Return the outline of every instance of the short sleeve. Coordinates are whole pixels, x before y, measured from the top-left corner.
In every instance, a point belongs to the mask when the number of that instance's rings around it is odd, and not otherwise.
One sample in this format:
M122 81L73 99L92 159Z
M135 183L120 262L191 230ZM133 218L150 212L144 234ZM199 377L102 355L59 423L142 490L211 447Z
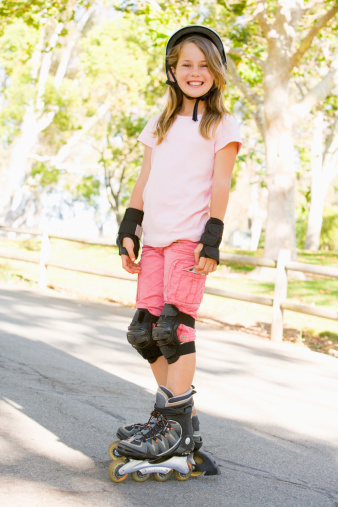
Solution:
M231 115L226 115L223 119L218 126L216 130L215 143L215 153L226 146L228 144L232 142L237 142L237 152L238 154L242 145L242 139L240 134L238 125L237 121L235 117Z
M156 137L153 133L156 127L156 124L158 119L158 115L153 117L152 117L145 126L141 133L137 139L139 141L145 145L151 148L155 147L156 141Z

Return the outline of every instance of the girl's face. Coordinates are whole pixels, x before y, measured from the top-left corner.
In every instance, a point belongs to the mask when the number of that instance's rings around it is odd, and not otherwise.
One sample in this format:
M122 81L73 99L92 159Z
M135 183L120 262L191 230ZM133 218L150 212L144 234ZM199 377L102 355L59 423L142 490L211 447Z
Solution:
M208 92L213 83L213 78L208 69L206 58L204 54L197 45L191 42L191 43L184 44L181 50L177 64L176 69L171 68L182 91L188 95L194 97L198 97Z

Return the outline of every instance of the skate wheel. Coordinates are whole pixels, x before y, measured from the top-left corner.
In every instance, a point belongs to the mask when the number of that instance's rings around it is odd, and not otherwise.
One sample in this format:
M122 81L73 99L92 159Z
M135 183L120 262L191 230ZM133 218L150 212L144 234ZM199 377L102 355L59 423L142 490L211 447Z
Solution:
M171 471L169 471L169 472L165 474L161 473L153 473L153 476L156 481L161 482L165 482L169 479L171 475Z
M120 476L119 471L122 467L122 466L126 464L127 460L123 458L119 458L121 459L116 459L109 467L108 473L111 480L112 481L117 483L125 480L127 476L127 474L121 475Z
M204 461L202 457L198 454L194 454L194 460L196 464L202 464ZM197 477L203 474L203 472L201 471L192 471L191 477Z
M143 474L139 471L134 471L136 472L132 472L131 475L132 479L136 482L145 482L150 477L150 473L144 474Z
M121 442L118 440L111 443L108 449L108 452L111 459L115 461L116 460L122 458L122 457L118 452L116 449L117 445Z
M184 474L176 470L173 471L175 479L179 481L185 481L188 479L189 479L192 474L192 465L189 463L188 462L189 469L188 473Z

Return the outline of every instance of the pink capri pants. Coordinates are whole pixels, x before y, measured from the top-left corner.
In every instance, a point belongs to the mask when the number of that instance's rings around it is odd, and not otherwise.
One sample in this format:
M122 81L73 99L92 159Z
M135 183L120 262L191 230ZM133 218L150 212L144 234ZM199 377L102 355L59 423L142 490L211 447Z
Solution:
M151 247L143 244L140 262L141 270L138 276L136 307L146 309L155 316L160 316L165 303L175 305L179 311L186 313L196 319L198 310L202 300L207 276L184 271L185 268L192 268L195 264L194 251L199 243L186 240L179 240L166 247ZM194 341L196 336L195 329L180 323L177 330L178 339L182 342Z

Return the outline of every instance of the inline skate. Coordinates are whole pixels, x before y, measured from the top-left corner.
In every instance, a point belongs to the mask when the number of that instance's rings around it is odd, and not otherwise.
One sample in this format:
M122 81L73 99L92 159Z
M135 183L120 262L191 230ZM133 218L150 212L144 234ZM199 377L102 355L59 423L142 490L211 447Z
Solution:
M121 440L115 448L117 453L122 457L114 460L109 469L109 476L113 482L122 482L130 473L134 481L141 482L147 480L152 472L154 479L163 482L169 479L172 471L176 479L180 481L186 480L191 476L220 474L219 469L215 462L203 451L194 452L195 444L193 438L192 415L192 389L180 396L175 397L171 391L164 387L160 386L156 395L156 401L154 409L147 424L143 425L141 429L125 440ZM133 431L133 424L126 431Z

